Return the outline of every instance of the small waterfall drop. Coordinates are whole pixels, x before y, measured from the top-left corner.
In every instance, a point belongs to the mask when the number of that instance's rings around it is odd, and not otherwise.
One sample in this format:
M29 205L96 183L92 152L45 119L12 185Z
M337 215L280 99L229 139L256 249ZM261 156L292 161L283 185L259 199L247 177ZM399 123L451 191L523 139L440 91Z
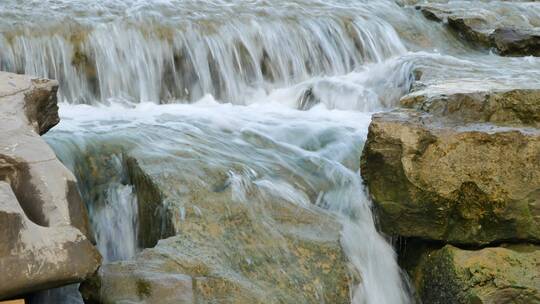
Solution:
M361 277L361 282L350 290L353 304L405 304L413 301L391 245L377 232L369 200L359 174L359 159L372 112L390 110L410 88L420 73L425 84L443 79L494 79L501 82L528 81L540 78L533 69L524 72L524 67L540 67L540 59L501 59L485 52L477 52L447 34L442 27L425 20L411 7L401 6L390 0L203 0L59 0L54 3L30 1L6 0L0 4L0 69L59 79L62 123L45 137L60 158L77 176L82 196L87 203L98 248L107 262L132 259L139 253L140 213L136 187L130 181L125 163L125 153L136 151L139 157L171 161L166 164L154 164L158 173L186 176L200 183L225 174L233 201L251 210L279 200L303 210L315 210L338 220L342 228L340 242L349 262ZM76 286L47 293L35 303L75 303ZM188 191L186 183L180 183L173 192L179 196ZM206 212L192 202L198 217ZM178 217L183 222L186 212L183 208ZM278 233L268 224L268 233Z
M61 97L65 102L91 104L121 99L133 102L149 102L164 103L197 101L207 94L213 95L217 100L239 104L250 104L260 91L267 92L280 87L289 86L316 76L335 76L350 73L367 63L379 63L390 57L402 54L406 51L395 30L386 22L370 14L366 8L349 4L342 7L320 3L304 5L314 8L312 14L300 5L282 8L279 3L262 2L258 5L244 0L231 3L231 7L216 16L213 11L193 15L181 8L201 10L193 1L177 1L172 5L153 12L169 17L173 13L186 18L165 20L152 16L143 19L140 10L120 17L113 22L98 23L92 18L76 18L64 26L55 23L64 19L53 20L51 26L43 29L27 28L20 29L12 27L0 34L0 69L58 79L61 84ZM104 10L108 9L112 2L105 1ZM250 7L256 11L241 14ZM207 2L209 9L218 3ZM11 1L7 2L5 10L9 11ZM240 10L238 19L235 10Z
M135 256L137 249L137 199L133 191L133 186L118 184L112 184L107 192L107 206L90 215L94 224L94 231L98 248L107 261L124 260L132 258Z

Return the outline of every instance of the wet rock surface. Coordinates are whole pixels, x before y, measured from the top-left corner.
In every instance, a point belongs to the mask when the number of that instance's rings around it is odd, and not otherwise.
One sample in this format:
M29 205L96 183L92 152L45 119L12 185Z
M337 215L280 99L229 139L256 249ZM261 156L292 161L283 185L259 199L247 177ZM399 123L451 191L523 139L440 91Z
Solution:
M533 2L493 1L480 2L472 1L442 1L430 3L424 3L416 6L426 18L439 22L444 22L462 38L472 43L494 48L500 54L504 56L540 56L540 32L539 28L540 20L534 11L538 9L538 3Z
M81 290L86 303L105 303L127 301L154 303L159 299L159 303L312 303L320 301L331 303L348 303L352 285L358 282L358 275L350 268L340 244L341 225L331 216L320 211L314 206L308 208L297 206L272 194L263 195L264 187L257 187L255 175L235 182L224 167L198 163L197 167L206 179L201 180L182 168L187 168L190 161L158 156L138 150L125 155L129 178L137 192L140 222L153 221L151 226L140 225L139 245L156 247L142 250L132 261L122 261L103 264L96 276L82 285Z
M439 118L461 123L494 123L501 125L529 126L538 128L540 124L540 88L523 86L523 87L511 86L487 80L477 81L458 81L432 85L415 91L402 98L400 102L403 107L416 109L427 112Z
M362 174L378 207L382 229L389 234L462 244L480 245L503 240L540 240L539 202L540 184L540 130L532 128L514 128L480 124L458 125L443 121L439 118L409 109L374 115L362 160Z
M405 239L406 247L400 254L403 266L407 269L417 290L418 298L425 303L539 303L540 286L537 274L539 253L538 243L540 239L540 133L539 125L540 96L536 87L526 85L509 85L489 80L449 81L424 86L417 85L415 90L401 99L401 106L405 108L374 115L369 129L368 140L363 151L361 172L375 203L382 230L387 233ZM518 242L522 245L481 248L486 245L495 246L506 241Z
M417 287L417 292L424 303L510 303L525 304L540 303L540 277L538 265L540 261L540 247L532 245L506 245L478 250L464 250L448 245L440 249L426 250L417 257L417 264L408 269Z
M1 186L0 215L0 230L4 231L0 240L0 267L6 278L0 286L0 299L38 290L81 281L96 270L100 261L100 256L89 240L88 218L77 189L75 178L58 160L53 152L39 135L44 133L58 122L56 95L58 85L55 81L36 79L26 76L1 72L0 77L0 179Z

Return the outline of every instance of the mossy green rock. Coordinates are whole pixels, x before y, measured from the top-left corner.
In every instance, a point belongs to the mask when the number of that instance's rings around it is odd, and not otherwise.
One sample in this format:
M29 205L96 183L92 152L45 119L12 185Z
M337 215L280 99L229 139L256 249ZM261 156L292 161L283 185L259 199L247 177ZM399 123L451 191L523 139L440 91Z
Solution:
M439 250L429 251L424 253L416 267L411 272L419 295L423 303L438 304L477 304L500 303L529 304L540 303L540 247L531 245L515 245L477 250L464 250L448 245Z
M387 234L460 244L480 245L498 241L511 240L540 241L540 130L532 127L505 127L489 124L468 124L446 120L441 117L409 110L399 110L374 115L361 161L361 172L376 206L382 229Z

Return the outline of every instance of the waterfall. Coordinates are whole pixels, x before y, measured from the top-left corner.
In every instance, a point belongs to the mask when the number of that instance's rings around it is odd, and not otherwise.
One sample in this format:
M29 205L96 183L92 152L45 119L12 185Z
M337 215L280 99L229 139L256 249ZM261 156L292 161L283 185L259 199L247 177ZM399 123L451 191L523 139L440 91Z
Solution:
M352 289L351 301L356 304L398 304L412 301L392 247L376 230L370 202L358 173L361 148L366 136L371 113L392 108L413 84L415 70L426 67L436 77L458 77L493 72L490 76L497 77L489 56L459 58L441 55L432 49L439 48L458 54L467 47L453 41L445 44L433 37L441 37L441 29L417 20L415 12L398 6L394 1L339 0L234 0L101 0L95 1L61 0L46 4L29 1L5 0L0 7L0 69L59 79L62 123L46 137L58 156L77 176L81 193L88 207L97 246L107 262L134 258L138 251L138 211L137 190L126 176L124 151L145 151L142 156L157 155L169 157L185 165L175 171L204 181L206 172L200 166L217 163L230 167L229 179L235 201L248 205L247 192L257 188L256 202L267 203L269 197L277 197L301 208L319 208L338 219L342 227L341 245L351 265L361 276L361 283ZM252 169L254 175L245 176L233 170L239 164ZM410 37L422 36L427 42L425 47L411 43ZM521 72L512 62L506 62L508 70L517 75ZM296 176L299 182L291 182L283 172Z
M239 104L251 104L258 93L298 83L316 76L334 76L347 74L369 63L379 63L390 57L403 54L406 50L392 26L366 12L366 8L350 6L350 10L320 3L317 10L311 14L300 7L294 7L275 16L269 13L280 6L264 2L253 12L258 18L240 13L239 18L232 18L234 9L245 10L244 5L253 4L249 1L231 2L231 12L224 11L222 17L201 11L201 17L194 17L181 7L188 5L179 0L159 13L166 16L175 13L186 18L179 20L162 20L152 15L142 17L143 12L132 13L112 22L95 22L92 18L68 21L66 25L60 25L65 19L58 17L49 28L38 29L31 26L0 31L0 69L58 79L61 84L61 99L70 103L107 103L117 98L134 102L148 102L165 103L197 101L207 94L213 95L217 100Z

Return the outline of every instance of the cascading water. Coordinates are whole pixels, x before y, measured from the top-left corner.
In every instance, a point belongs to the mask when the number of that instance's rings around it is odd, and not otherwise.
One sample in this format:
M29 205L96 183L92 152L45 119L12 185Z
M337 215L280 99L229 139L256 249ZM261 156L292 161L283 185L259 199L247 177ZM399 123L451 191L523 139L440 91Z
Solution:
M88 5L89 15L79 19L59 14L49 29L44 31L24 22L22 26L0 36L0 65L2 69L46 76L60 80L62 87L62 98L69 103L87 103L104 102L113 97L135 102L148 101L163 103L198 100L208 93L220 101L242 104L255 103L259 94L285 86L289 86L316 76L344 75L367 63L380 62L389 57L404 53L405 49L394 30L386 22L370 16L367 9L349 4L342 7L320 3L287 3L239 1L226 6L217 2L208 2L201 6L192 1L166 1L154 7L155 2L139 1L138 5L131 6L128 2L101 1L95 5ZM4 11L15 14L21 10L20 5L14 1L5 5ZM104 11L109 13L114 22L104 22L110 19L91 16ZM48 8L31 8L39 20L40 11ZM73 5L72 1L61 1L64 6ZM54 23L68 20L66 27ZM126 12L122 12L117 7L126 6ZM168 17L159 20L158 13Z
M523 72L523 67L540 67L540 60L532 58L501 58L485 52L474 51L446 33L441 26L428 23L412 8L401 7L393 1L251 0L217 1L166 0L32 1L6 0L0 4L0 69L59 79L62 123L46 137L61 159L77 175L82 196L87 203L98 246L107 261L133 258L138 250L137 190L126 176L124 151L141 150L151 156L169 157L183 166L170 174L182 174L203 184L217 168L202 170L204 165L214 165L229 172L228 183L232 189L233 200L246 205L256 202L268 203L268 197L280 199L300 208L321 210L338 218L342 226L341 245L349 260L361 277L359 287L352 290L352 303L408 303L412 301L392 248L376 230L369 200L364 192L358 162L372 112L391 108L412 86L415 71L423 71L425 82L443 79L482 78L507 83L539 79L538 68ZM157 171L168 172L167 165ZM195 206L201 217L205 213Z

